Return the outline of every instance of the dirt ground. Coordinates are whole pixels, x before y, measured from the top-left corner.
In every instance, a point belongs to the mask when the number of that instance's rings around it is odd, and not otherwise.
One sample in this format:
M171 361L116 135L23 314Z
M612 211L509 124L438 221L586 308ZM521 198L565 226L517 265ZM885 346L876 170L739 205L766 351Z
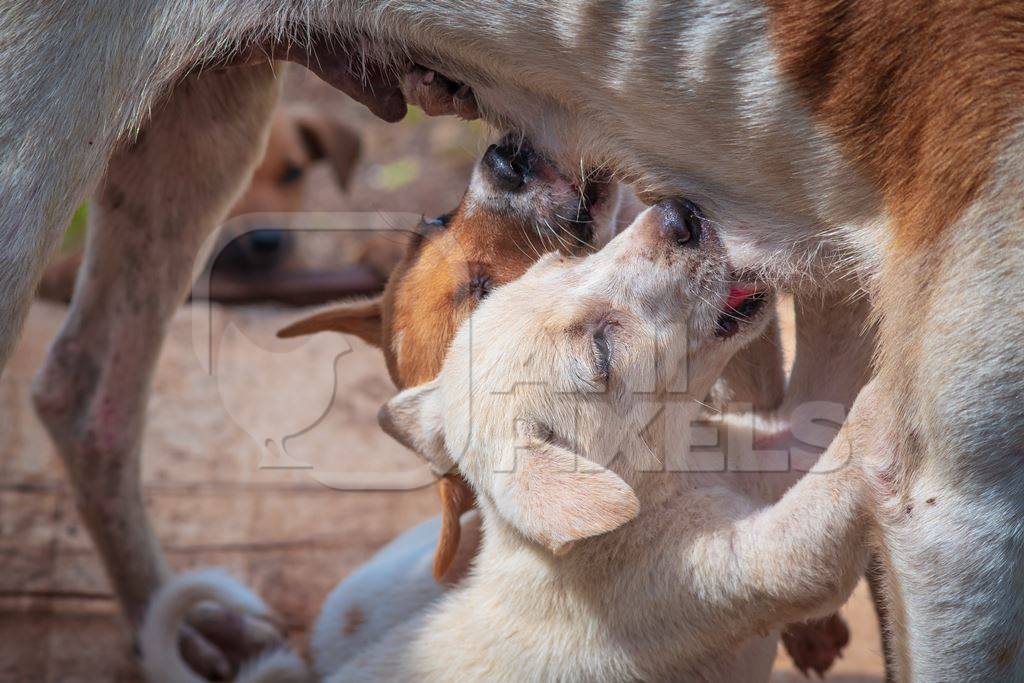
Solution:
M147 504L172 567L226 566L262 595L284 618L291 636L300 645L327 591L396 534L438 511L434 492L419 460L378 432L375 411L394 391L378 353L354 339L324 337L286 342L274 339L274 331L299 315L294 311L263 307L222 308L195 303L176 315L162 354L149 407L143 473ZM59 462L28 401L31 379L66 312L62 305L35 304L13 358L0 381L0 682L138 681L129 638L97 558L80 523ZM298 69L286 90L287 100L313 102L337 108L364 137L365 156L348 194L339 193L325 168L306 199L309 210L333 212L409 212L434 216L454 207L486 139L480 127L413 116L401 125L387 127ZM882 680L878 630L863 585L843 611L854 635L846 654L829 675L829 680L852 683ZM314 255L336 249L344 253L365 236L357 234L336 242L305 245ZM775 681L802 680L780 655Z

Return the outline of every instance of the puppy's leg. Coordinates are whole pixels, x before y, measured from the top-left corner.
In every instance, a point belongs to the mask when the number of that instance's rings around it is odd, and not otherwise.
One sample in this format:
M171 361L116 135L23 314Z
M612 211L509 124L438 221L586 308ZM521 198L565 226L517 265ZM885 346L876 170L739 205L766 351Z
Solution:
M735 615L737 621L753 626L755 632L766 632L783 623L824 615L838 607L848 596L867 565L870 512L874 502L869 475L875 463L883 461L892 441L890 424L880 411L877 387L870 383L861 393L839 435L833 441L812 472L803 476L778 503L738 519L735 523L711 533L705 541L695 545L694 567L704 604L718 613Z
M779 322L777 315L759 337L738 352L729 362L714 393L721 391L721 396L715 396L728 410L751 411L761 414L768 414L780 408L785 396L786 382ZM782 644L797 668L805 674L811 669L821 677L841 654L849 639L849 629L838 613L825 618L789 624L783 629ZM825 354L812 353L808 347L819 334L823 317L816 311L808 318L810 302L802 301L798 308L808 327L803 330L803 351L798 369L795 395L813 388L806 378L813 370L814 361L826 358ZM783 478L790 482L793 478L788 472ZM834 391L845 390L833 386Z
M846 414L860 390L870 377L870 364L874 346L874 333L869 321L869 302L865 296L855 297L847 290L828 290L809 294L798 294L794 299L796 330L796 351L790 382L781 411L787 418L806 410L808 419L815 419L814 402L832 403L840 410L837 414ZM825 620L790 625L783 636L783 643L794 662L801 670L812 669L820 674L829 668L848 640L848 631L845 639L837 638L835 634L846 629L840 615L836 614ZM888 651L883 607L875 600L876 611L882 628L883 651ZM877 588L875 574L869 571L867 577L874 596Z
M191 279L193 262L200 245L225 214L260 155L277 90L270 65L205 73L182 82L137 138L128 142L116 152L91 204L87 254L80 273L72 308L33 389L36 408L60 451L75 493L78 509L98 549L128 619L135 627L140 623L149 598L168 573L145 513L140 486L140 445L151 378L169 318L183 300ZM199 651L207 672L213 673L226 664L209 644L192 638L193 652Z

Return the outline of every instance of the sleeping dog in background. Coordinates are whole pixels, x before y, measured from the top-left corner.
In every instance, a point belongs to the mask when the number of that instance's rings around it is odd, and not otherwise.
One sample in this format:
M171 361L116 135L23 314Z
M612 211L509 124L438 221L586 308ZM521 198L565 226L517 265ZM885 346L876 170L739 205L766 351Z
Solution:
M275 110L261 161L255 169L247 187L235 201L226 217L230 224L221 231L215 252L219 267L231 270L236 276L245 273L262 275L282 262L290 252L290 233L280 225L268 224L253 225L248 221L230 222L231 218L255 214L292 214L301 208L310 171L319 164L326 164L332 171L333 179L339 191L347 189L360 154L361 144L358 135L335 115L311 106L281 106ZM76 278L83 258L83 250L77 250L56 259L48 265L39 285L39 295L45 299L66 303L71 301ZM237 284L244 290L245 284L243 277L236 277Z
M795 473L708 471L690 445L690 427L712 385L736 350L758 336L771 318L771 294L736 277L717 232L692 204L672 200L648 209L601 251L580 259L548 253L518 279L495 289L459 327L437 377L401 392L381 410L381 426L444 473L456 466L476 494L485 533L471 569L455 588L426 600L397 586L380 596L379 614L390 613L391 626L342 657L332 647L352 625L350 595L340 586L328 600L314 630L311 649L319 681L540 680L592 681L647 680L767 681L782 622L826 614L843 602L864 569L871 493L858 458L873 448L870 399L861 397L845 429L811 472L795 483ZM143 630L143 657L151 681L192 681L175 647L180 620L196 599L213 599L240 610L262 609L258 599L223 574L203 572L179 576L157 595ZM437 527L428 523L398 538L350 580L358 584L377 571L394 576L430 567ZM307 674L294 655L274 652L243 670L241 681L298 680Z

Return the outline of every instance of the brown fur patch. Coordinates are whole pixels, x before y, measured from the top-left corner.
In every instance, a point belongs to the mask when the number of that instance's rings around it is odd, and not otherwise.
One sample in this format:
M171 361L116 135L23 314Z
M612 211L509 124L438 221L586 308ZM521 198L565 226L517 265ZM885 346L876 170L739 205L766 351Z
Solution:
M475 496L471 488L459 474L447 474L438 482L438 489L442 510L442 527L433 565L433 577L440 582L449 572L460 548L461 532L461 516L475 505Z
M463 203L453 214L447 228L434 230L413 242L405 258L393 272L383 298L383 347L391 377L399 387L415 386L434 378L440 370L447 349L459 326L475 309L481 298L472 295L481 280L486 280L489 286L497 286L518 278L533 264L539 254L549 250L532 232L526 234L519 220L489 211L468 212ZM401 350L395 350L393 340L401 336Z
M354 635L365 622L366 618L362 609L358 605L354 605L345 612L342 630L342 636L349 637Z
M477 512L464 517L461 521L460 541L447 570L438 580L449 586L457 585L467 576L480 545L482 538L481 518Z
M932 241L970 205L985 184L1004 135L1024 112L1024 4L1014 0L768 0L773 39L784 69L808 99L813 115L836 135L845 155L859 164L881 192L892 218L896 250L911 251Z

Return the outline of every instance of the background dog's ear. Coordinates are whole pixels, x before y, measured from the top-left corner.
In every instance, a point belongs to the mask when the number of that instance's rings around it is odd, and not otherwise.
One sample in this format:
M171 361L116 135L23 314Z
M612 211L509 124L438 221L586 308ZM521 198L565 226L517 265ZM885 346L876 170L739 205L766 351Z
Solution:
M443 475L453 468L454 464L445 447L443 431L443 413L438 389L439 381L435 379L424 384L402 391L384 405L378 413L378 421L384 432L431 463L436 472Z
M548 548L557 555L566 553L575 541L612 531L634 518L639 512L639 502L631 487L617 475L582 456L555 444L528 437L517 449L512 471L491 474L491 492L498 512L525 535Z
M381 348L383 329L381 296L366 300L347 303L317 313L289 325L277 332L278 338L288 338L307 335L319 332L330 331L357 336L375 347Z
M352 130L335 118L312 110L300 110L295 113L295 121L301 138L312 161L324 160L329 162L334 170L339 184L343 189L347 189L355 166L360 156L361 144L359 136Z

